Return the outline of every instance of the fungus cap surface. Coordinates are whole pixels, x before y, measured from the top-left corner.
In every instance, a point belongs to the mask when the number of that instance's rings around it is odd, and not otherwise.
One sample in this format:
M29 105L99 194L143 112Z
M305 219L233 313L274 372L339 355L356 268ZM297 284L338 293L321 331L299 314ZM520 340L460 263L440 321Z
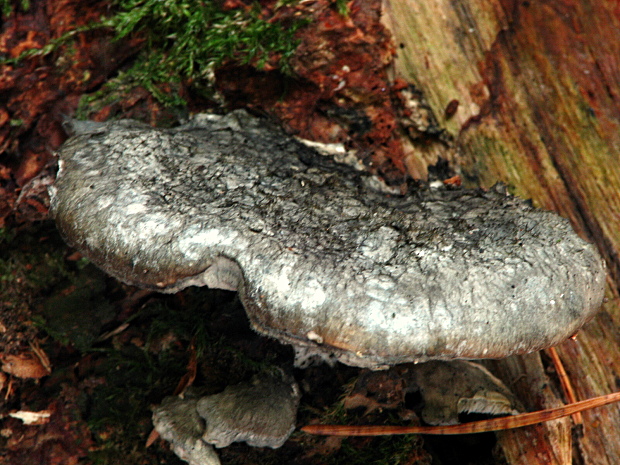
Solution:
M201 398L196 405L197 412L206 421L206 428L202 437L204 441L218 448L225 447L234 442L245 442L252 446L278 448L283 445L295 428L298 405L301 396L299 388L292 378L282 376L264 375L257 375L249 382L228 386L223 392Z
M175 396L164 398L161 405L155 407L153 411L153 423L156 430L163 439L171 443L173 450L178 457L192 465L222 465L213 447L209 444L204 442L201 437L205 427L204 421L198 414L196 408L198 399L189 397L185 399Z
M337 163L240 110L225 116L199 115L190 123L175 129L154 129L130 120L88 126L61 147L58 178L51 190L51 211L64 238L107 272L127 283L171 293L193 284L237 290L255 330L289 343L336 355L343 363L374 368L411 361L462 358L495 358L547 348L572 335L596 313L604 295L605 267L595 248L578 237L565 219L497 190L426 190L407 197L388 196L369 187L376 179Z

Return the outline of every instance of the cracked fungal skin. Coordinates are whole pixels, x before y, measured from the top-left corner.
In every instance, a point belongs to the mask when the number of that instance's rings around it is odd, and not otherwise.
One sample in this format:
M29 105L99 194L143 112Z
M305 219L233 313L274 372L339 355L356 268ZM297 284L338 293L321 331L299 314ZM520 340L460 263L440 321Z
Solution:
M162 438L171 443L174 451L179 457L193 465L220 465L219 460L213 446L219 448L228 446L234 442L247 442L250 446L278 448L282 446L295 428L296 416L300 398L300 390L292 377L279 373L268 374L264 373L255 376L249 381L230 386L220 393L201 397L191 388L182 396L171 396L164 398L161 404L153 409L153 425Z
M196 407L198 414L205 419L206 427L202 439L218 448L225 447L234 442L245 442L252 446L278 448L284 444L294 429L300 396L300 391L296 383L291 379L266 375L256 375L250 382L229 386L223 392L201 398Z
M220 465L221 463L213 447L201 439L205 428L205 421L199 415L196 409L198 399L192 396L188 396L184 399L177 396L171 396L164 399L161 405L154 408L153 417L153 423L156 430L164 440L170 442L173 450L178 457L192 465Z
M190 123L175 129L154 129L133 121L76 124L77 134L61 147L58 178L51 190L53 215L64 238L99 266L124 282L171 293L192 284L237 290L256 331L319 352L332 353L345 364L375 368L403 362L459 358L497 358L541 349L558 343L572 335L594 315L602 302L606 268L594 247L576 236L567 221L553 213L534 209L527 202L495 190L427 190L405 197L387 195L369 188L377 179L333 161L245 112L238 111L225 116L199 115Z

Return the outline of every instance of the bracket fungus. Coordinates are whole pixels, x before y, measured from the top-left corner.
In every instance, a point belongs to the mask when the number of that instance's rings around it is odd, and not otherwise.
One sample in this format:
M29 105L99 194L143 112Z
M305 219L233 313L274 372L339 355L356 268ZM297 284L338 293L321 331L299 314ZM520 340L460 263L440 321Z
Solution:
M570 337L597 312L603 297L606 269L595 248L578 237L566 220L498 190L430 189L408 197L387 195L372 188L377 178L338 163L240 110L225 116L199 114L189 123L175 129L155 129L131 120L76 126L77 132L59 151L59 173L51 189L51 211L64 238L101 268L127 283L171 293L193 284L238 291L253 327L259 332L316 353L331 354L346 364L372 368L433 359L494 358L543 349Z

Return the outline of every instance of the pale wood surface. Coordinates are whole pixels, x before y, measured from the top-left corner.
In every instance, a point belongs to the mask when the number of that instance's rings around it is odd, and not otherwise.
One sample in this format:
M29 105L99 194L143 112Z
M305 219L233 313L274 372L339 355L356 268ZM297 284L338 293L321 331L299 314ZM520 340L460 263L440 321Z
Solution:
M620 12L616 2L591 0L526 2L503 0L426 0L384 0L384 21L392 31L398 52L393 73L421 89L439 122L454 138L453 147L446 148L444 157L455 161L461 168L464 181L469 186L490 186L499 181L505 182L513 193L533 200L536 205L558 212L569 219L581 236L596 243L609 268L607 300L598 316L572 340L557 348L579 399L620 390L620 314L618 285L620 281ZM620 406L614 405L584 413L584 424L571 436L568 420L500 435L500 444L510 464L577 463L611 465L620 463ZM505 381L509 383L529 409L554 406L562 398L549 386L557 384L554 373L545 373L539 354L495 364ZM453 99L459 100L458 110L451 119L444 115L445 106Z

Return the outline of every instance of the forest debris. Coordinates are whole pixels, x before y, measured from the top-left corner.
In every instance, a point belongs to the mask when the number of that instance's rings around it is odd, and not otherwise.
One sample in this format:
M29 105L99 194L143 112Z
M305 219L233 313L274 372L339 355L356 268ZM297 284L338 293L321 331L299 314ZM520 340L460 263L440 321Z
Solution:
M9 416L20 420L26 425L40 425L48 423L51 415L51 411L49 410L36 411L38 412L30 411L20 411L9 413Z
M454 425L440 426L346 426L313 424L305 426L301 430L310 434L342 436L375 436L407 434L450 435L469 434L503 430L528 426L561 418L590 409L596 408L620 401L620 392L613 393L589 399L564 406L533 412Z
M32 378L37 379L48 375L51 373L51 369L44 364L39 357L32 352L28 351L18 354L0 356L0 361L2 361L2 371L8 374L21 378Z
M458 424L462 414L511 415L517 414L520 407L514 396L503 383L480 364L462 360L452 361L432 361L421 364L407 366L404 376L407 383L407 392L419 391L424 401L424 405L421 412L422 421L430 425L441 425Z

